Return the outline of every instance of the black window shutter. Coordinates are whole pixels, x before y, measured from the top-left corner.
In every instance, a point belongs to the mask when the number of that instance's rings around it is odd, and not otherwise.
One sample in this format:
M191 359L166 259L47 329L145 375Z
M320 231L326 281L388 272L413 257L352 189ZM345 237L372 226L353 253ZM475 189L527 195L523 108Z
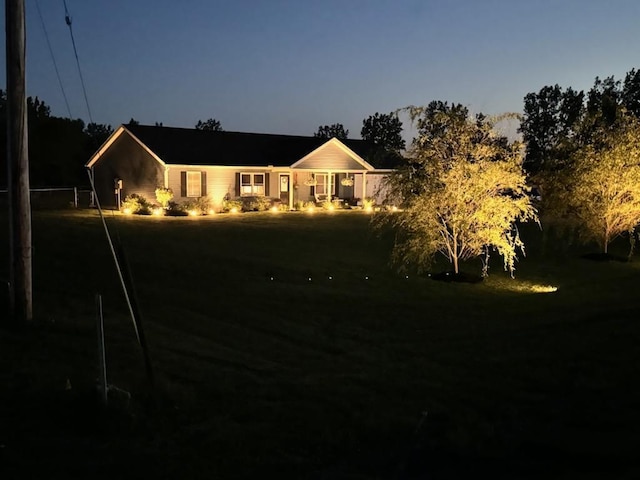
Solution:
M315 196L315 186L311 185L313 186L310 186L310 196Z
M207 194L207 172L202 170L201 175L201 196L206 196Z
M235 189L236 197L237 197L241 196L240 185L240 174L238 171L235 175Z
M269 196L270 194L270 175L267 171L267 173L265 173L265 196Z
M180 174L180 193L181 197L186 197L187 195L187 172L185 171L181 171Z

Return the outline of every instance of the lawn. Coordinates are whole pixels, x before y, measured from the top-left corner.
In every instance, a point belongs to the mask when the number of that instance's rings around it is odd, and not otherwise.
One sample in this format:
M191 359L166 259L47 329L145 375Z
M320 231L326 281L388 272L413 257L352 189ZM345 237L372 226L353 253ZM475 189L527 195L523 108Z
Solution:
M640 435L638 286L640 282L640 262L597 262L580 258L589 248L569 248L551 240L544 246L537 226L522 229L528 255L518 263L515 281L503 272L499 258L492 259L491 276L482 284L450 284L423 276L398 274L388 266L392 235L374 236L364 212L252 214L170 218L107 216L109 228L122 244L131 268L157 381L151 390L99 218L94 211L35 212L33 220L35 326L23 331L0 328L1 392L0 465L12 478L45 471L48 477L277 478L529 478L637 478L640 470L636 456ZM114 387L111 407L104 412L96 401L95 294L103 295L109 381ZM0 217L0 249L8 251L6 214ZM612 249L624 256L628 245L621 239ZM0 278L7 278L7 258L0 260ZM480 266L473 262L463 268L476 273Z

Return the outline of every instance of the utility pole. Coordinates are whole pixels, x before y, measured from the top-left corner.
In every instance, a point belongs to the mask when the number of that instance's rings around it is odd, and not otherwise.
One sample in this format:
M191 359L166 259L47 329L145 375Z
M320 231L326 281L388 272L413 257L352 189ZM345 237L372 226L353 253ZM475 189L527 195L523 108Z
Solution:
M7 152L10 246L10 304L13 320L24 323L29 322L33 319L32 281L31 214L28 151L28 139L26 93L26 63L25 0L5 0L7 95Z

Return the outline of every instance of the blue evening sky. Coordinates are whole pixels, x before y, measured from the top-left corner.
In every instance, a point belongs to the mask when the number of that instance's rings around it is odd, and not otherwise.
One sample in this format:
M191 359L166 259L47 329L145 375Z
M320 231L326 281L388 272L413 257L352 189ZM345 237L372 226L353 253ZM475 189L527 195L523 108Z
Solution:
M363 119L377 111L385 113L411 104L422 105L437 99L463 103L474 112L495 113L522 110L524 95L551 83L588 90L596 76L623 78L628 69L640 67L640 0L339 0L228 0L67 0L94 122L118 125L132 117L144 124L162 122L167 126L192 127L198 119L217 118L225 130L306 135L312 135L320 124L343 123L353 138L359 138ZM28 93L43 99L57 116L68 116L34 0L27 0ZM74 118L88 119L64 14L63 0L38 0Z

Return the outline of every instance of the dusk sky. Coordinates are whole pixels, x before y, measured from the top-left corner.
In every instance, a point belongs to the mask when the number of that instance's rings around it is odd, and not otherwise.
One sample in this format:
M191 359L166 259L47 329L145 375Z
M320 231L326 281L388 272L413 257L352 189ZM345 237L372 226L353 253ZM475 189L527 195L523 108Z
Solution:
M320 124L343 123L352 138L359 138L363 119L376 112L385 113L411 104L421 105L435 99L464 103L474 112L495 113L522 110L524 95L551 83L588 90L596 76L623 79L628 69L640 67L640 0L439 0L345 0L339 1L273 0L255 1L173 0L67 0L94 122L118 125L133 117L144 124L163 122L164 126L191 127L200 119L217 118L225 130L304 135L312 135ZM68 115L36 6L36 0L27 0L28 93L49 103L55 116ZM38 0L73 117L89 121L74 58L62 0Z

